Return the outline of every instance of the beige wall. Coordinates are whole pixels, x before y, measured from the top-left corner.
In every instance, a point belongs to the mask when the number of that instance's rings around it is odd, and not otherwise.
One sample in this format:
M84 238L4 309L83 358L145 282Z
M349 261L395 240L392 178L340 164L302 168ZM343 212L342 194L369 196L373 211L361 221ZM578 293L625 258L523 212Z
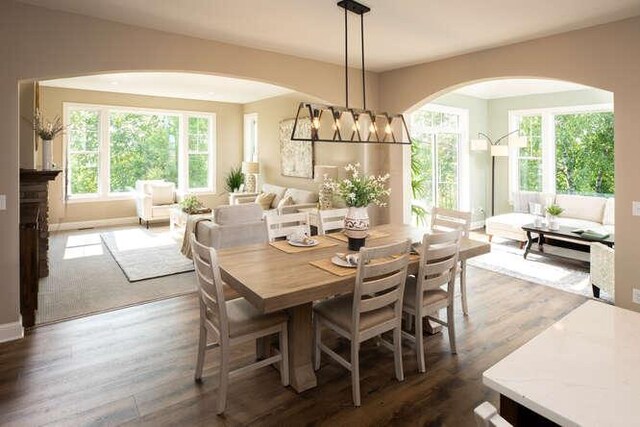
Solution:
M63 116L63 102L117 106L203 112L216 114L216 163L216 194L206 193L198 196L208 207L214 207L227 201L224 186L224 176L231 167L236 166L241 163L243 130L242 105L238 104L134 95L108 92L104 92L48 87L41 87L41 107L46 117ZM51 224L70 222L99 220L113 218L136 217L135 200L99 201L94 202L84 201L70 201L64 204L63 195L64 177L62 173L50 186L50 207L49 220ZM55 140L54 151L54 164L63 165L63 142L60 138ZM36 164L40 167L41 160L40 156L36 156Z
M616 212L616 305L640 311L640 305L632 303L632 288L640 288L640 271L637 267L637 261L640 257L640 218L631 215L632 200L640 200L640 168L636 165L640 154L640 57L637 53L640 42L640 17L530 41L382 73L380 77L380 100L382 108L392 111L406 111L415 105L437 97L450 90L472 82L495 78L542 77L571 81L613 92L615 100ZM402 159L398 154L390 153L390 165L392 172L394 201L403 202ZM403 220L402 206L395 202L392 206L391 218L396 222Z
M217 42L144 29L79 15L49 10L7 0L0 2L0 55L3 59L0 69L0 126L3 130L3 137L0 143L0 194L7 194L7 210L0 212L0 241L4 242L0 250L0 325L15 322L19 319L19 259L18 236L19 146L19 108L18 83L25 80L58 78L88 74L124 71L188 71L232 76L275 84L335 103L343 103L343 68L337 65ZM371 72L368 76L368 100L373 108L378 103L378 75ZM361 99L358 81L358 70L351 70L353 83L351 97Z

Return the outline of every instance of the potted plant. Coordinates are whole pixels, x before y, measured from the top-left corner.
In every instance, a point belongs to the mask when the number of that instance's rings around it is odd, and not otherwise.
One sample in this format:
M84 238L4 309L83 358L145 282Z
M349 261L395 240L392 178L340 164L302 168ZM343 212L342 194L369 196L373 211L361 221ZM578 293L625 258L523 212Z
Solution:
M189 194L183 198L183 199L179 204L183 212L190 214L195 214L201 211L203 207L203 203L193 194Z
M241 186L244 182L244 175L240 166L236 168L232 168L230 172L227 175L225 179L226 183L226 190L231 193L238 192Z
M42 141L42 166L43 170L51 170L54 168L53 159L52 143L53 139L64 131L64 126L60 117L61 116L56 116L52 122L44 119L40 110L36 110L34 115L33 128L37 135Z
M546 208L547 216L548 229L552 230L559 230L559 223L557 217L564 212L564 209L558 205L553 204Z
M386 201L390 193L386 185L389 175L379 176L361 174L359 170L360 164L348 164L344 169L347 171L348 177L334 184L336 194L343 198L348 208L348 212L345 218L345 233L349 240L349 249L356 251L360 249L364 244L370 225L367 208L369 205L386 206Z

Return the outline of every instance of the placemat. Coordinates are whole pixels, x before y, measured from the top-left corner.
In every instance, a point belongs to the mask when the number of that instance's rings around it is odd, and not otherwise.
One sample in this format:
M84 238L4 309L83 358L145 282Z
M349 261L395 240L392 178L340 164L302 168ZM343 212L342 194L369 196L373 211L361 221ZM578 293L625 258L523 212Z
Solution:
M322 260L311 261L308 263L316 267L338 276L344 277L346 276L355 275L357 269L353 268L343 267L333 264L330 259L320 259Z
M374 239L386 237L390 236L390 234L385 232L375 230L371 230L367 236L367 239ZM329 233L324 236L330 237L334 239L339 240L343 242L348 242L348 237L342 232L339 232L335 233Z
M293 254L303 252L312 251L312 250L330 247L339 245L338 243L325 238L321 236L313 236L313 239L320 241L318 245L310 247L299 247L290 245L286 240L282 240L273 242L269 242L271 246L282 251L286 253Z

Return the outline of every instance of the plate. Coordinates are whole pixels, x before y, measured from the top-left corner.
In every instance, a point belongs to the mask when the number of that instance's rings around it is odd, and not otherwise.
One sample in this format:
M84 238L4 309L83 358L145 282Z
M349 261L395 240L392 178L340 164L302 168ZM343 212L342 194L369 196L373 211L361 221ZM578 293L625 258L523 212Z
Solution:
M337 256L333 256L331 259L331 262L336 265L347 268L357 268L357 265L354 265L341 258Z
M298 242L289 240L288 243L293 246L298 247L313 247L318 245L319 243L319 241L315 239L311 239L311 242L309 243Z

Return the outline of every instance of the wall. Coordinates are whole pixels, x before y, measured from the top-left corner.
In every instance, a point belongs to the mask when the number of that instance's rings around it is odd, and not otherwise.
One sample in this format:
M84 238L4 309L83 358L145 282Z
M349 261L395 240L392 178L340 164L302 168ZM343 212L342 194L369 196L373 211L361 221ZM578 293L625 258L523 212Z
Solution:
M243 130L242 105L238 104L146 96L116 93L49 87L41 87L41 107L46 117L63 116L63 103L67 102L132 107L216 113L216 128L217 155L216 194L208 193L199 196L206 206L213 207L227 201L224 186L224 176L229 169L241 163ZM50 224L131 217L136 217L135 203L134 199L111 201L70 201L65 204L63 198L64 177L62 173L50 186ZM56 139L54 149L54 164L63 165L63 148L62 139ZM41 160L40 156L36 156L36 164L40 167Z
M556 93L503 98L490 100L488 104L489 108L489 118L488 129L491 136L498 137L507 133L509 129L508 115L509 111L545 108L614 103L613 94L607 91L596 89L581 90ZM509 163L508 158L496 158L496 214L512 211L509 202L509 185L508 178ZM483 153L489 158L489 153Z
M3 137L0 143L0 194L7 195L7 209L0 212L0 241L4 242L0 250L0 324L13 328L19 320L19 249L18 245L19 137L19 82L122 71L183 71L223 75L271 83L335 103L343 103L344 89L344 69L338 65L228 44L140 28L79 15L40 8L10 0L0 1L0 55L3 59L0 69L0 126L3 130ZM376 109L378 102L378 74L367 73L367 97L371 107ZM353 100L361 99L358 70L351 69Z
M258 113L258 147L260 167L260 181L288 187L300 188L314 191L318 191L318 184L311 179L281 176L281 166L279 132L279 125L282 120L295 118L296 113L299 103L303 101L322 102L322 101L298 94L291 94L267 99L244 105L244 113ZM316 165L329 165L342 167L349 163L353 163L361 160L363 144L348 146L342 143L315 143L314 155Z
M613 92L615 99L616 229L616 282L615 301L618 306L640 311L640 305L632 303L632 288L640 288L640 271L637 267L637 261L640 257L640 217L632 216L632 201L640 199L640 168L636 167L640 154L640 55L635 54L640 43L640 16L630 19L524 42L385 72L380 75L380 107L390 111L406 111L417 105L434 99L449 91L473 82L498 78L516 78L520 77L549 78L575 82ZM405 219L403 177L402 172L405 153L389 152L392 181L391 221L400 223Z

